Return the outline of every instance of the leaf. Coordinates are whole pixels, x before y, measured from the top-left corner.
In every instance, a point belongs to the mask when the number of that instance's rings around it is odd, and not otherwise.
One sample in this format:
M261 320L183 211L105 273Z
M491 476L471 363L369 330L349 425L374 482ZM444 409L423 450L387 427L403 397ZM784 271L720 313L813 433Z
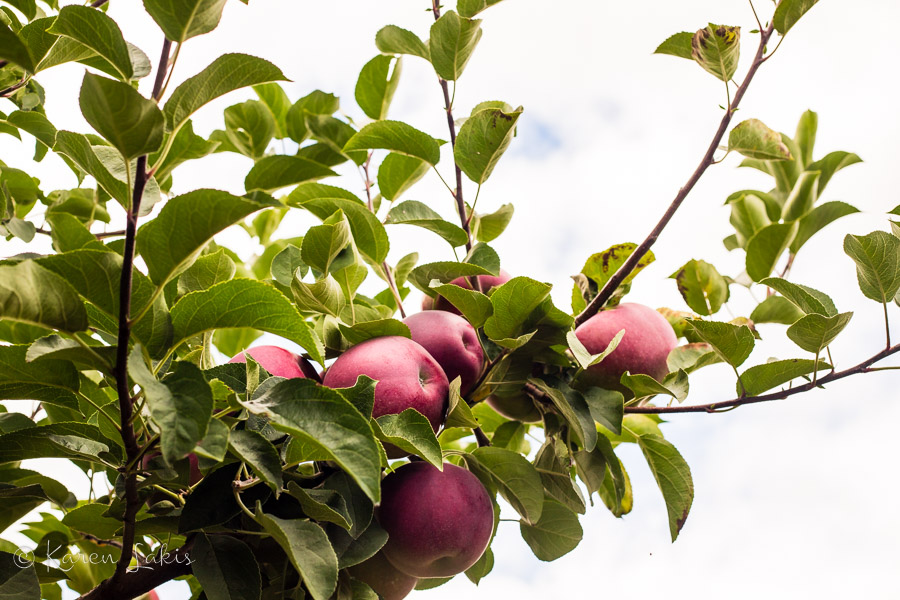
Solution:
M800 174L784 204L783 213L783 218L785 222L799 219L810 211L818 196L817 189L817 184L820 173L815 171L805 171Z
M307 117L313 115L326 116L331 115L338 111L340 107L339 97L317 90L316 90L295 102L290 108L286 116L286 125L288 136L299 144L308 138L311 133L307 123Z
M291 288L294 301L301 312L307 312L327 314L336 317L340 315L346 305L346 300L337 281L330 274L312 284L308 284L295 277L291 283Z
M663 495L666 504L672 541L676 539L686 520L692 504L694 493L692 477L687 463L673 445L661 437L653 434L635 436L639 445Z
M777 296L773 295L766 298L752 311L749 317L755 324L766 323L776 323L790 325L800 319L805 313L789 300L781 296Z
M242 430L234 429L229 436L229 449L244 462L248 464L262 481L270 486L277 498L283 486L282 465L278 452L271 442L264 437L258 432L246 429Z
M716 353L726 362L734 367L740 366L749 356L755 344L755 339L751 330L745 325L734 325L730 323L701 321L696 319L688 321L691 329L702 341L708 343Z
M504 204L495 212L488 214L477 214L474 220L473 229L473 234L478 241L483 242L488 242L492 241L498 237L504 232L512 218L514 213L514 208L512 204Z
M232 279L236 272L237 266L221 247L217 252L201 256L186 270L180 276L177 281L177 291L180 296L191 292L204 290L218 283Z
M769 276L772 272L777 262L792 241L798 229L798 223L795 221L790 223L774 223L763 228L752 237L747 244L746 267L748 275L756 282Z
M818 124L818 114L810 110L806 110L802 115L798 123L794 139L800 151L798 158L800 162L801 166L807 166L813 161L812 157L816 139Z
M160 163L160 153L156 153L150 156L148 160L155 170L155 176L158 181L165 182L171 175L175 168L188 161L205 157L213 152L221 144L213 141L208 141L194 133L192 122L188 119L175 135L168 152Z
M63 524L73 530L90 534L105 539L112 539L116 537L116 533L122 526L121 521L109 516L104 516L109 507L101 503L91 503L82 505L66 513L62 520Z
M234 279L216 285L206 290L187 294L172 307L171 314L176 346L193 336L211 330L225 328L253 328L281 336L298 344L306 350L315 361L323 363L323 348L297 310L284 295L272 286L260 281L244 279Z
M280 155L271 155L258 160L247 175L244 183L246 191L261 190L271 192L294 184L338 175L334 171L316 162L298 156Z
M759 282L773 289L795 305L805 314L819 314L830 317L837 314L836 308L830 297L815 289L778 278L766 278Z
M81 423L60 422L23 429L0 435L0 464L35 458L61 458L86 460L97 464L99 459L114 462L119 460L119 452L110 440L104 437L97 426Z
M255 519L275 540L282 548L299 574L310 594L314 600L327 600L336 589L338 574L338 560L330 541L320 526L305 519L286 520L262 512L261 506L257 506Z
M375 120L386 119L391 101L399 83L399 78L401 71L402 59L384 55L379 55L368 62L361 70L355 89L355 97L358 104L366 115ZM393 71L390 70L393 62Z
M490 299L493 309L493 313L486 321L484 327L485 334L492 340L502 340L508 338L515 338L523 333L521 329L532 312L540 306L549 295L552 286L524 277L515 277L493 290Z
M78 391L80 386L78 372L70 362L48 359L41 363L35 364L27 361L28 344L10 346L0 346L0 396L4 399L49 399L45 397L38 398L41 390L60 396L68 396L67 391Z
M610 354L614 351L624 336L626 329L622 329L612 338L603 351L597 354L591 354L576 335L574 329L566 333L566 339L576 361L581 369L585 370L592 366L600 363Z
M262 587L260 569L253 551L243 542L233 537L225 535L208 535L201 532L195 539L191 552L191 564L193 573L207 597L225 600L259 600Z
M846 203L838 201L832 201L816 206L800 219L797 233L790 245L790 252L794 254L814 235L829 224L845 216L859 212L858 209Z
M863 295L878 302L885 303L890 302L897 294L900 289L900 239L884 231L876 231L864 236L848 235L844 238L844 251L856 262L858 282Z
M496 108L484 109L474 114L464 122L460 129L454 149L455 162L471 180L480 185L488 179L499 160L508 147L516 131L515 126L524 109L520 108L508 113Z
M385 415L375 419L376 426L375 431L377 437L383 441L395 446L406 452L419 456L441 471L443 467L443 461L441 447L427 418L414 409L409 408L398 414Z
M469 277L481 275L497 275L478 265L451 261L424 264L415 268L410 272L409 281L419 289L430 295L430 286L434 280L438 280L442 283L447 283L459 277Z
M468 235L461 227L445 220L437 213L421 202L409 200L402 202L391 209L388 214L385 221L386 224L408 224L418 226L433 232L440 236L454 248L465 245L468 240Z
M351 327L343 324L339 325L341 332L352 346L377 337L396 336L411 338L411 334L408 326L402 322L391 318L387 318L359 323Z
M862 160L858 155L842 151L836 151L828 154L823 158L808 165L807 170L821 172L818 185L818 192L820 197L827 184L835 173L845 167L862 162Z
M462 455L469 468L477 474L481 474L483 479L486 475L497 486L501 495L522 517L526 523L538 523L543 509L543 487L540 476L530 462L517 452L495 447L479 447L470 454Z
M43 597L34 564L22 564L22 555L5 552L0 552L0 594L6 600L39 600Z
M606 283L624 264L638 246L632 243L615 244L603 252L594 254L588 258L581 272L597 284L598 288L602 288ZM622 286L632 281L640 271L655 260L653 253L648 251L640 260L631 272L623 281Z
M291 480L288 484L288 494L298 500L305 514L317 521L334 523L347 530L351 530L352 520L343 496L334 490L313 488L309 489L303 488Z
M561 504L553 500L544 499L540 521L532 525L524 521L520 521L520 532L522 537L539 560L546 561L553 561L572 551L580 542L583 536L583 531L576 514Z
M388 54L406 54L421 57L430 62L429 50L426 45L413 33L407 30L394 25L387 25L378 31L375 38L375 44L379 51Z
M659 45L654 52L654 54L666 54L691 60L693 59L692 42L694 34L689 32L680 32L672 35Z
M265 104L256 100L249 100L226 108L224 112L225 129L224 133L216 133L216 140L223 142L220 151L234 151L256 160L263 157L269 145L276 133L277 125L271 112Z
M353 478L373 502L378 502L380 495L380 461L378 447L367 418L339 393L304 379L290 379L279 382L251 401L240 402L250 413L267 417L272 427L296 437L320 451L325 459L333 460Z
M111 64L124 82L133 78L134 71L128 47L117 24L102 11L83 6L69 5L62 8L53 24L47 32L68 37L91 49Z
M379 264L386 259L390 246L389 238L380 220L363 204L351 194L339 188L314 184L307 184L299 187L288 197L287 204L305 209L324 221L330 217L338 210L343 211L358 249L374 263ZM341 193L348 194L349 198L341 195Z
M69 361L75 364L88 369L108 373L112 372L115 362L116 350L115 346L96 346L88 350L82 344L71 339L66 339L56 335L51 335L33 342L29 348L25 358L27 362L50 359L55 360Z
M342 252L351 242L351 235L349 225L342 211L338 211L328 222L308 229L302 243L301 250L301 257L304 262L314 269L323 274L330 273L332 265Z
M153 101L145 98L129 84L86 73L82 85L79 101L81 110L87 121L127 159L154 152L160 147L163 138L164 122L162 113Z
M616 434L621 434L621 427L624 415L624 397L621 392L593 387L585 391L583 395L588 406L592 417L596 422Z
M793 158L789 149L782 141L781 134L771 129L757 119L748 119L735 126L729 134L728 145L728 151L736 151L747 157L765 160L789 160Z
M153 419L160 428L160 445L164 459L170 465L186 456L205 437L213 409L213 395L208 383L199 368L188 362L176 362L173 372L161 382L157 380L145 363L140 351L140 346L136 346L129 356L128 363L129 374L144 391L146 401Z
M476 328L481 328L493 312L493 306L489 297L480 292L463 288L452 284L443 284L436 280L429 286L449 302Z
M590 448L596 445L598 436L594 420L587 402L581 393L566 387L564 391L551 386L538 378L529 378L528 383L540 389L551 401L569 426L571 432L574 436L575 441L585 448Z
M438 142L430 136L401 121L381 120L367 125L349 139L343 146L343 151L348 152L356 150L385 149L405 155L422 159L431 165L436 165L440 158L440 147Z
M801 359L790 359L769 362L751 367L743 372L737 385L737 395L756 396L768 390L785 384L796 378L818 371L830 369L830 365L821 361L817 364L815 360Z
M26 260L12 266L0 266L0 318L72 333L86 330L88 326L88 318L83 303L69 284L62 278L30 260Z
M0 22L0 58L16 64L28 73L34 73L35 68L32 57L28 49L21 39L4 23Z
M621 384L630 389L634 393L634 397L638 399L662 394L671 396L680 402L686 398L689 390L687 373L682 369L666 376L663 382L659 382L649 375L624 373L620 378Z
M782 0L776 8L773 18L773 22L776 30L783 35L794 26L801 17L819 1L817 0Z
M429 48L430 59L439 77L446 80L455 80L460 77L482 35L481 21L462 18L455 12L451 10L443 14L432 26L430 31Z
M377 177L378 188L382 196L390 201L395 201L407 190L424 176L429 170L431 165L421 159L392 152L385 157L379 167Z
M717 25L710 23L706 28L698 30L692 37L692 58L707 71L723 81L727 82L732 79L737 69L740 52L740 27Z
M171 199L166 204L157 217L140 228L137 234L137 248L147 265L150 278L158 285L163 285L176 275L187 269L194 261L213 236L229 226L235 224L254 212L273 205L269 202L234 196L225 192L205 189L193 191Z
M457 9L460 15L467 18L470 18L492 6L499 3L502 0L459 0L457 3Z
M692 259L671 277L676 280L678 289L688 306L695 312L701 315L708 316L716 313L729 298L729 287L727 282L714 266L704 261Z
M178 86L166 103L163 111L166 117L168 131L178 130L195 111L212 100L234 90L263 83L286 80L281 70L265 60L244 54L226 54L219 57L198 74L188 79Z
M803 317L788 328L787 336L804 350L817 354L832 342L846 326L852 317L853 312L847 312L828 317L818 314L810 314Z
M219 23L226 0L144 0L144 8L158 24L168 39L179 44L190 38L213 31Z
M91 147L90 141L83 135L65 131L59 131L56 135L53 151L69 158L76 166L87 174L95 178L100 187L124 206L129 206L130 200L126 183L113 176Z

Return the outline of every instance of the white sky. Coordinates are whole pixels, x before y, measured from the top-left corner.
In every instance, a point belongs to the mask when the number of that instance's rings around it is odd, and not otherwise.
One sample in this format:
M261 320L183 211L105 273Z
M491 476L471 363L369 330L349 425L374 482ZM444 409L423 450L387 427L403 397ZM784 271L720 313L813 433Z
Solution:
M749 407L723 415L676 415L663 430L691 464L697 497L679 541L670 544L663 500L638 450L621 451L634 485L635 510L619 521L598 505L582 521L586 538L575 551L552 564L538 563L519 536L515 523L503 523L494 544L495 570L477 589L463 577L421 598L541 598L569 592L640 599L663 593L669 598L843 597L896 598L900 546L894 424L900 416L894 375L872 373L787 402ZM484 13L484 36L456 92L458 117L479 101L496 98L525 107L517 138L481 194L479 209L486 211L512 201L518 211L507 233L494 243L506 270L554 283L557 305L568 307L570 279L590 254L622 241L640 241L699 161L721 116L722 84L689 61L651 53L668 35L712 22L742 26L746 37L739 80L755 48L753 16L743 0L600 2L509 0ZM830 183L824 199L849 201L865 212L832 226L809 243L793 269L793 279L830 293L840 310L855 310L854 321L832 349L837 365L846 367L875 352L884 342L879 306L859 294L851 261L840 250L843 235L885 228L884 212L899 204L896 142L900 128L895 106L898 3L890 0L859 0L851 4L824 0L805 17L758 75L735 120L754 117L791 134L801 113L809 107L819 113L818 157L833 149L857 152L866 162L843 171ZM360 120L352 92L359 68L375 54L374 33L389 22L428 36L427 0L393 2L253 0L250 7L230 1L218 31L186 43L175 74L176 82L195 74L220 53L236 51L263 56L280 66L294 83L284 84L292 101L316 88L341 95L345 112ZM637 279L632 298L656 306L685 307L668 275L690 258L704 258L733 276L742 270L742 254L725 252L720 240L730 233L724 198L737 189L771 186L766 176L737 168L737 157L710 169L654 249L659 260ZM391 114L443 139L447 137L438 85L425 62L408 57ZM84 69L70 64L38 76L48 93L47 114L59 127L88 132L74 97ZM250 161L233 155L216 155L176 174L176 192L210 186L240 193ZM57 157L31 164L31 145L2 136L0 158L41 178L44 191L76 184ZM110 14L120 22L127 38L156 60L162 36L137 4L112 0ZM392 238L391 261L415 249L425 261L450 259L446 245L429 233L405 228ZM726 368L718 365L692 379L693 403L731 397L735 385ZM763 326L764 342L748 363L803 355L784 339L783 326ZM451 219L451 199L431 175L406 197L423 201ZM195 116L195 130L203 134L222 127L222 108L253 95L236 92ZM736 288L729 309L744 316L752 307L748 296ZM227 238L246 256L255 250L240 232ZM360 180L352 171L337 184L360 192ZM283 228L284 237L311 222L298 217ZM771 2L756 1L762 15L771 15ZM22 251L17 244L5 244L1 255Z

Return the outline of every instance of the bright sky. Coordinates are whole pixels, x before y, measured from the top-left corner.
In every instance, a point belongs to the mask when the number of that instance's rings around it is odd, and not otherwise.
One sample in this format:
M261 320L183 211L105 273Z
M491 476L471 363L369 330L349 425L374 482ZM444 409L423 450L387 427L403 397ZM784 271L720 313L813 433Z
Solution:
M626 447L621 453L634 485L634 511L619 521L598 505L582 521L586 538L575 551L552 564L538 563L512 523L502 523L494 547L496 567L477 589L464 578L420 596L428 598L543 598L577 592L624 598L789 597L897 597L896 569L900 561L900 484L894 474L895 423L900 417L894 375L872 373L785 402L747 407L724 415L676 415L663 430L690 463L697 492L692 512L677 543L670 544L663 500L638 450ZM571 281L587 256L618 242L640 241L697 164L721 116L722 84L689 61L651 54L659 43L675 31L696 30L710 22L742 26L745 38L740 80L755 48L751 7L743 0L595 2L508 0L484 13L484 36L456 91L459 116L481 100L500 99L525 107L517 138L482 192L478 208L486 211L512 201L518 211L507 233L494 243L506 270L554 283L556 304L567 308ZM851 5L825 0L803 19L757 76L736 119L755 117L792 135L798 116L809 107L819 113L818 157L833 149L857 152L866 162L841 172L829 186L825 199L847 201L865 211L828 228L807 245L793 269L793 279L830 293L841 311L854 310L854 320L832 349L837 366L849 366L879 350L884 341L880 307L859 294L851 261L840 251L843 235L887 227L883 213L900 203L896 144L900 131L893 77L900 46L895 30L900 4L887 0L858 0ZM248 6L230 1L218 31L186 43L174 75L176 82L196 73L220 53L238 51L265 57L280 66L293 82L284 86L293 101L317 88L339 94L350 117L362 118L352 99L359 68L376 54L374 34L390 22L427 36L430 19L425 0L395 2L255 0ZM770 186L765 176L736 168L739 159L730 157L703 179L654 249L658 261L636 280L632 298L654 306L685 307L669 275L690 258L704 258L732 276L742 271L743 255L726 253L720 240L730 233L724 197L739 189ZM447 137L438 84L427 63L408 57L391 114L443 139ZM48 92L47 114L59 127L88 132L74 96L84 69L70 64L38 77ZM218 154L176 174L175 192L212 186L240 193L248 159ZM39 177L45 190L76 184L55 156L33 165L30 147L3 135L0 158ZM112 0L110 12L127 36L156 61L162 36L137 4ZM450 259L446 245L431 234L406 229L392 240L391 261L415 249L425 261ZM721 364L692 379L692 403L732 397L734 380ZM777 325L761 328L765 340L750 361L803 356ZM452 218L451 200L431 175L408 195ZM253 95L236 93L203 110L193 121L202 135L222 126L222 108ZM729 309L745 316L753 306L747 293L736 288ZM255 250L241 233L227 239L246 256ZM337 184L360 192L360 179L352 172ZM286 223L284 236L306 223L302 218ZM761 15L771 15L771 2L756 0ZM16 244L6 244L2 255L22 251Z

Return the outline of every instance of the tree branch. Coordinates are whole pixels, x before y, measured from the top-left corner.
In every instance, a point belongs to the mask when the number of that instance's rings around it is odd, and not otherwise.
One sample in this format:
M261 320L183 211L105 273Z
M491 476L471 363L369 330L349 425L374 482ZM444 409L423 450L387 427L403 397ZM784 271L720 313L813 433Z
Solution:
M147 593L160 585L177 577L192 573L191 560L189 554L192 548L192 540L175 551L148 559L147 563L133 570L127 571L118 581L114 587L108 584L111 580L105 581L90 591L79 597L79 600L130 600Z
M714 137L700 163L685 185L679 190L675 198L646 239L639 245L626 261L606 283L597 295L575 319L575 327L582 324L598 312L614 293L619 286L635 268L656 241L682 203L705 172L714 162L714 155L730 123L732 118L758 69L765 60L764 54L767 43L774 31L774 24L770 24L761 34L758 48L753 62L743 82L739 88L721 121Z

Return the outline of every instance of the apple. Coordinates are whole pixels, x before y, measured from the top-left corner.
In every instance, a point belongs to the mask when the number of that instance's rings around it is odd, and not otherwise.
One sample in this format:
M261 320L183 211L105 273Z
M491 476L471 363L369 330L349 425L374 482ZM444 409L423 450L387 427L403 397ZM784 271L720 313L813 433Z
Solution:
M272 375L285 378L306 378L319 381L319 376L311 363L306 359L278 346L267 345L250 348L228 360L229 364L234 363L246 363L246 355L248 354L267 371Z
M507 418L525 423L532 423L542 421L542 414L533 401L524 391L519 394L511 396L502 396L495 394L490 396L486 399L486 403L498 413Z
M448 406L449 392L449 381L439 363L420 345L409 338L398 336L386 336L371 339L355 345L345 352L326 370L323 385L332 388L345 388L354 386L359 375L365 375L377 381L374 394L373 417L400 413L409 408L415 409L427 418L435 432L443 425Z
M408 595L414 588L419 580L415 577L408 575L396 569L385 557L380 550L377 554L363 562L349 568L349 573L355 578L370 586L383 600L400 600Z
M412 340L427 350L443 369L449 381L454 380L458 375L461 379L461 394L468 394L477 382L483 369L484 355L475 329L467 320L460 316L446 311L428 311L411 315L403 321L410 329Z
M492 289L505 283L512 278L505 270L500 269L498 276L486 275L482 275L476 276L482 292L486 294ZM447 311L456 314L460 314L459 310L447 300L441 296L437 296L432 299L427 297L431 302L430 309ZM459 277L449 283L467 289L473 289L467 277ZM426 306L426 301L423 299L423 310L429 310Z
M625 333L616 349L600 363L588 368L582 377L583 383L621 391L620 376L627 371L633 374L646 374L660 381L668 372L667 361L668 354L677 346L677 338L669 322L656 310L637 303L623 303L611 309L599 312L577 328L574 333L588 351L594 354L602 352L619 331L624 329Z
M466 469L444 462L443 472L422 460L401 466L382 481L382 498L377 513L380 525L387 531L389 538L382 551L387 559L399 570L408 575L421 578L450 577L466 570L478 561L489 543L494 523L494 512L490 496L478 478Z

